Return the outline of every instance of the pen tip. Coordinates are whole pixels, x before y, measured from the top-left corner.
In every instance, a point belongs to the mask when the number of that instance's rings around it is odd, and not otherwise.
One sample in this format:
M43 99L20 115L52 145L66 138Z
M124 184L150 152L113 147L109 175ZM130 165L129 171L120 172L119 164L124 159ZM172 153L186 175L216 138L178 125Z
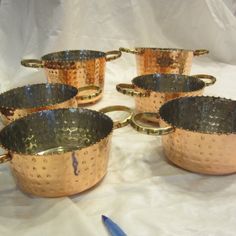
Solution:
M104 215L102 215L102 220L104 221L108 219L108 217Z

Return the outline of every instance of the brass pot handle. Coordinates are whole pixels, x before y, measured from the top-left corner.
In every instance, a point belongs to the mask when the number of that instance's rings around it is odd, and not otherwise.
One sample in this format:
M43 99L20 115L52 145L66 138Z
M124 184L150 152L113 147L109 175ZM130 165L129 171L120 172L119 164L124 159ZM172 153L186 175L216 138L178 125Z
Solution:
M205 74L198 74L196 75L192 75L197 78L198 78L204 82L206 86L212 85L216 82L216 78L213 76Z
M137 91L135 91L135 89L134 85L130 84L125 84L121 83L121 84L116 85L116 90L121 93L125 95L133 96L142 97L148 97L150 96L150 92L148 91L145 93Z
M102 92L102 89L100 87L93 85L89 85L84 87L78 88L78 95L81 92L89 90L94 90L96 91L88 95L81 95L77 96L77 99L80 100L90 100L90 99L98 97Z
M149 118L159 118L159 113L143 112L145 113L138 113L132 116L131 121L130 123L132 127L136 130L141 133L144 133L150 135L158 135L156 136L165 135L174 132L174 128L170 126L166 127L152 127L146 126L139 124L139 120L140 121L148 117Z
M112 51L109 51L104 54L106 54L105 57L106 61L111 61L116 59L120 57L121 57L122 53L120 51L116 50Z
M44 66L44 65L42 60L32 59L24 59L22 60L21 61L21 65L26 66L24 67L39 68L43 68Z
M125 106L115 105L117 106L110 106L100 109L99 112L106 113L116 111L123 111L128 113L128 115L122 120L118 121L114 121L114 129L120 128L126 126L130 123L131 118L133 114L132 109L129 108Z
M209 53L209 50L204 49L200 49L198 50L194 50L193 53L194 56L199 56L204 55Z
M0 164L2 164L11 160L12 158L11 154L10 153L7 153L0 155Z
M130 49L121 47L120 46L119 51L128 53L137 54L142 54L139 52L135 49Z

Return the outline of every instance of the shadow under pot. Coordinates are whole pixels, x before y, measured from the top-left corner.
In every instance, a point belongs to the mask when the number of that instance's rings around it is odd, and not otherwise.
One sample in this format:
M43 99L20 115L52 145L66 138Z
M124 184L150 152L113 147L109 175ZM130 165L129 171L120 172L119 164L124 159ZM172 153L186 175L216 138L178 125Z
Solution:
M203 174L218 175L230 174L236 172L236 150L235 146L236 138L236 101L218 97L196 96L198 97L183 97L172 100L166 103L160 108L159 113L139 113L133 116L131 123L134 128L140 132L152 135L162 135L162 141L165 156L172 162L178 166L187 170ZM155 117L160 116L160 127L149 127L140 122L145 120L147 116Z
M92 85L98 86L102 91L99 97L92 97L88 100L80 101L80 104L91 104L96 102L102 98L104 86L105 70L106 62L119 58L121 55L121 51L112 51L106 52L87 50L68 50L66 51L61 51L48 54L43 56L40 60L34 59L24 59L20 62L23 66L37 68L44 68L49 83L61 83L66 84L79 88ZM84 91L84 95L88 96L94 93L93 88L89 91Z
M140 75L157 73L176 74L182 74L189 75L191 71L193 57L202 55L210 53L209 51L204 49L195 50L191 50L172 48L155 48L141 47L137 47L134 49L120 48L119 50L123 52L131 53L136 55L137 74Z
M129 108L120 106L110 107L107 111L113 111L117 110L124 111L128 114L122 121L113 122L111 118L103 113L91 110L81 108L77 108L50 110L46 110L34 113L30 115L17 120L11 123L0 131L0 140L1 146L8 152L0 157L0 163L10 161L10 165L17 184L22 191L31 194L46 197L54 197L67 196L79 193L90 188L98 183L106 175L113 128L114 129L122 127L128 124L132 114Z
M214 84L216 80L214 76L200 74L191 76L172 74L150 74L136 77L132 80L132 84L118 84L116 87L117 91L126 95L135 97L135 108L136 112L154 112L158 111L161 106L166 102L175 98L185 96L189 96L202 95L205 87Z
M37 111L55 109L61 108L78 107L78 101L83 101L91 98L89 96L79 95L83 92L92 88L99 90L99 88L95 86L88 86L78 89L72 86L67 85L63 84L47 84L43 83L41 84L33 84L20 87L12 89L0 94L0 115L4 124L7 124L17 119ZM99 96L99 92L94 92L93 96L95 97Z

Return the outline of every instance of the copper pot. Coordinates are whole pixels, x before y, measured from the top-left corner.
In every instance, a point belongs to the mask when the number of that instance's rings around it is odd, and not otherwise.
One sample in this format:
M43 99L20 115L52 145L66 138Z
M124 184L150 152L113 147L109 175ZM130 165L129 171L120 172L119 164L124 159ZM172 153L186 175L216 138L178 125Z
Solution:
M110 61L118 58L122 55L120 51L112 51L106 52L86 50L70 50L66 51L63 51L51 53L43 56L40 60L34 59L25 59L21 61L22 66L37 68L44 68L46 73L47 79L49 83L59 83L68 84L77 88L93 85L98 86L103 92L104 85L105 69L106 61ZM80 101L80 104L88 104L97 102L102 96L102 92L98 97L94 98L94 97L88 100ZM89 95L94 92L93 90L84 92L85 95Z
M33 84L20 87L12 89L0 94L0 115L4 124L7 124L19 118L27 115L33 112L52 109L72 107L77 107L77 101L83 101L91 98L89 96L80 95L81 92L92 89L98 90L91 96L97 97L101 92L99 88L95 86L88 86L78 89L72 86L67 85L63 84L46 84Z
M158 73L175 74L182 74L189 75L191 71L192 61L193 57L202 55L210 53L209 51L204 49L196 50L190 50L171 48L155 48L141 47L137 47L134 49L120 48L119 50L123 52L131 53L136 55L137 73L139 75Z
M107 111L121 110L128 112L128 116L122 121L114 123L107 115L97 111L80 108L76 108L49 110L40 111L19 119L11 123L0 131L0 140L1 146L8 152L0 157L0 163L10 161L10 165L17 184L22 191L31 194L46 197L56 197L72 195L88 189L97 184L106 174L113 129L127 125L131 116L131 110L122 106L110 107Z
M219 97L198 96L194 97L184 97L175 99L167 102L160 108L159 113L139 113L133 116L131 124L137 130L149 134L158 135L162 135L162 141L165 156L172 162L178 166L190 171L206 174L215 175L221 175L235 173L236 171L236 161L235 154L236 150L235 146L236 138L236 101ZM160 116L160 127L147 127L139 122L147 116Z
M132 84L118 84L116 87L117 91L126 95L133 96L135 97L135 108L136 112L154 112L158 111L161 106L166 102L172 99L183 96L187 96L202 95L205 87L214 84L217 78L209 75L197 75L189 76L185 75L169 74L150 74L148 75L138 76L132 80Z

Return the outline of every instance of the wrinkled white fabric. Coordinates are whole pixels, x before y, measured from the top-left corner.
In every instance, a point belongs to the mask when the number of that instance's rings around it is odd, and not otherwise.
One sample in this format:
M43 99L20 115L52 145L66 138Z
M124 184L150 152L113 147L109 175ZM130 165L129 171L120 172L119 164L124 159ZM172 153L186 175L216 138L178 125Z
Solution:
M160 138L137 133L129 126L114 131L108 173L102 182L94 189L69 198L47 199L28 196L20 192L13 180L7 164L0 165L0 235L36 236L41 235L73 236L108 235L101 221L101 214L109 216L122 227L128 235L149 236L163 235L224 236L235 235L236 229L236 192L235 175L217 177L194 174L174 166L167 162L163 155ZM20 66L20 60L25 57L40 58L43 54L64 49L92 49L106 51L116 49L121 46L132 47L137 46L174 47L196 49L205 48L210 50L210 55L196 58L193 63L192 74L207 73L217 77L216 84L205 89L205 94L236 99L235 89L236 59L236 6L234 1L206 0L173 1L151 0L140 1L134 0L111 1L107 0L91 1L73 0L67 1L53 0L49 1L23 0L19 1L9 0L0 0L0 92L29 83L46 81L43 71ZM107 63L105 91L104 98L97 104L89 108L98 109L108 105L122 104L134 108L133 99L117 93L115 89L116 84L122 82L128 83L136 74L134 55L123 54L122 58L116 61Z

